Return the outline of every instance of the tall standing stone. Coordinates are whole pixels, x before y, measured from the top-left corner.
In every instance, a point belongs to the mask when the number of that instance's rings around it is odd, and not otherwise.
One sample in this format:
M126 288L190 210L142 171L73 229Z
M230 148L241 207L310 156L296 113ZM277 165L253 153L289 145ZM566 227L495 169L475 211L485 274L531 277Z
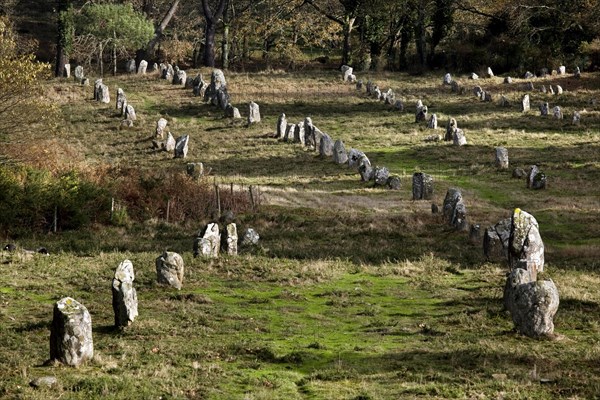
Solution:
M451 117L448 121L446 128L446 131L444 139L446 141L452 141L453 139L454 133L458 128L456 119L452 118Z
M528 94L527 94L522 98L521 105L521 110L522 112L526 112L530 110L530 99Z
M128 104L126 107L126 112L125 117L127 120L134 121L137 119L134 107L133 106Z
M509 165L508 151L506 148L502 147L496 147L495 150L495 164L496 168L501 169L508 169Z
M315 128L310 117L306 117L304 120L305 142L305 146L315 148L317 144L315 140Z
M284 137L286 128L287 128L287 121L285 113L282 113L279 117L277 122L276 133L276 138L281 139Z
M413 200L432 200L434 190L433 179L431 176L421 172L413 173L412 184L412 192Z
M492 67L487 67L486 76L488 78L493 78L494 76L494 74L491 68Z
M340 164L345 164L348 160L348 155L345 149L345 148L344 144L342 140L338 139L335 143L333 149L333 158L335 163Z
M259 105L254 102L250 102L249 105L248 125L249 125L260 122L261 120Z
M126 72L130 74L134 74L136 71L136 64L135 59L131 59L127 61L126 66Z
M54 306L50 338L50 359L55 360L67 365L77 367L87 361L92 359L94 354L92 332L92 321L89 313L85 306L70 297L65 297L58 301Z
M139 65L138 67L137 74L142 75L146 74L148 63L146 60L141 60Z
M122 88L118 88L117 90L116 101L116 109L120 111L119 112L123 109L123 105L125 101L126 103L126 97L124 92Z
M459 147L467 144L466 136L465 135L462 129L456 129L453 134L453 143L455 146L459 146Z
M221 241L221 237L218 224L214 223L210 223L202 230L198 234L198 236L194 242L194 257L202 256L212 258L218 258Z
M174 152L174 158L186 158L188 150L189 136L190 135L185 135L178 137L176 140Z
M449 224L458 230L468 230L468 225L466 215L466 210L460 190L456 188L449 188L445 197L443 204L443 213Z
M320 156L324 158L327 157L332 157L333 155L333 149L334 143L330 136L327 134L323 134L321 137L319 144L319 152Z
M82 66L80 65L79 65L75 67L74 74L74 79L79 82L84 78L84 70Z
M157 121L156 125L155 134L155 138L160 139L164 138L164 133L167 126L168 121L164 118L161 118Z
M514 210L511 222L511 228L509 242L508 258L511 269L520 268L528 272L531 281L537 280L537 274L544 271L544 245L539 230L539 226L535 218L530 214L518 208Z
M138 307L137 294L133 284L135 278L133 266L131 260L123 260L116 269L112 284L112 302L115 319L115 327L124 327L130 325L138 315Z
M110 98L109 89L107 85L101 84L100 87L100 102L108 104L109 102L110 104Z
M234 256L238 254L238 247L237 249L238 239L237 228L235 223L231 223L226 226L226 232L225 239L223 243L225 252L229 255L234 255Z
M184 265L183 258L178 253L166 251L157 258L155 264L156 264L157 280L158 284L167 284L179 290L182 288L184 273Z
M432 114L428 122L428 128L431 129L437 129L437 116L434 112L434 114Z

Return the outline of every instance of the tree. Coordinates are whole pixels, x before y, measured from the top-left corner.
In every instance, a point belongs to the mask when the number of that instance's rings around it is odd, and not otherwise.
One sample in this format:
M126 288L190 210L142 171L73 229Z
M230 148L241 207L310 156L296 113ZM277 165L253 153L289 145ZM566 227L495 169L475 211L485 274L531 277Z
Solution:
M156 27L153 36L144 48L138 51L136 58L138 62L148 57L148 55L152 55L156 46L160 40L164 35L164 31L171 20L174 16L179 6L180 0L174 0L170 5L168 10ZM144 10L150 8L149 2L144 2Z
M208 0L201 0L202 10L205 21L205 40L203 56L203 65L210 67L215 67L215 42L216 28L220 18L221 18L229 0L218 0L214 6L214 11L211 7Z
M92 4L84 7L78 21L79 33L91 38L97 52L101 75L103 75L103 58L105 49L109 46L112 51L113 75L117 70L117 54L127 54L131 51L146 45L154 35L154 26L144 15L135 11L131 5L111 4Z
M69 63L69 55L73 48L74 28L74 21L73 8L70 0L58 0L58 5L57 9L58 13L57 30L57 45L55 71L55 76L58 77L64 76L65 70L65 64Z

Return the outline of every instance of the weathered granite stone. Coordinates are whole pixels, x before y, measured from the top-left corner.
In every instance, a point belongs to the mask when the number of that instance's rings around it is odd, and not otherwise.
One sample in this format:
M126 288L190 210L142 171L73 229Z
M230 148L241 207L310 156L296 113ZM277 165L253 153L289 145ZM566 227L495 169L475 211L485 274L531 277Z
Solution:
M523 96L521 103L521 110L522 112L526 112L530 110L530 99L528 94L527 94Z
M549 104L546 102L542 102L544 103L541 103L539 108L540 110L540 114L543 116L547 116L549 112Z
M418 172L413 174L412 183L412 194L413 200L431 200L433 196L434 188L433 181L433 177L422 172Z
M348 66L344 66L346 65L342 66L343 81L351 82L352 81L350 77L353 75L353 68Z
M560 106L555 106L553 109L553 117L556 119L563 119L563 114L561 109Z
M443 78L443 84L446 85L451 85L453 80L452 81L452 77L450 73L446 73Z
M479 78L479 77L476 73L472 73L469 75L469 79L474 80L478 80Z
M391 189L392 190L400 190L401 188L401 180L399 176L395 175L391 176L390 176L387 181L387 187Z
M77 367L89 360L93 358L94 351L92 333L92 322L90 314L84 305L69 297L65 297L58 301L54 306L53 317L50 336L50 359L55 360L67 365Z
M174 153L174 158L186 158L188 150L189 136L190 135L182 135L176 139Z
M524 89L526 91L534 91L535 89L533 82L530 81L525 84Z
M248 125L249 125L260 122L261 120L259 105L254 102L250 102L249 104Z
M218 89L216 93L216 104L220 109L224 111L226 110L228 105L229 105L230 97L226 89Z
M133 266L131 260L123 260L116 269L112 284L112 302L115 319L115 327L122 327L129 326L135 319L138 315L138 307L137 294L133 284L135 278Z
M219 69L214 69L211 74L211 81L205 90L204 95L204 102L213 102L213 99L216 98L217 92L220 88L222 90L226 89L227 85L223 71Z
M462 146L467 144L466 136L465 135L462 129L456 129L453 134L453 144L456 146Z
M342 140L338 139L334 144L333 151L333 159L335 163L340 164L344 164L348 161L348 157L344 144Z
M456 119L452 118L450 118L446 126L446 131L444 139L446 141L452 141L454 136L455 131L459 128L457 128L457 123Z
M85 77L81 79L81 85L84 86L89 86L90 84L90 82L89 78L85 78Z
M427 106L421 106L423 107L419 108L415 115L415 122L425 122L427 118L427 114L428 110Z
M204 229L200 231L194 243L194 257L202 256L210 258L218 258L221 240L221 236L218 224L214 223L209 223Z
M258 244L260 237L258 233L252 228L248 228L244 233L241 240L240 245L240 246L245 248L252 247L258 245Z
M223 250L229 255L238 255L238 242L237 227L235 223L231 223L226 225L226 231L224 237L223 246Z
M334 143L330 136L327 134L323 133L320 140L319 145L319 152L320 156L324 158L327 157L332 157L334 152L333 149Z
M58 381L56 377L52 376L43 376L34 379L30 381L29 385L34 388L56 388L58 385Z
M64 65L64 77L66 78L70 78L71 74L71 67L68 63Z
M183 70L178 70L174 75L173 77L172 84L177 85L185 85L186 83L187 77L187 73Z
M148 62L145 60L141 60L137 70L137 74L142 75L146 74L148 65Z
M428 128L431 129L437 129L437 116L434 112L434 114L432 114L428 122Z
M239 111L240 110L230 104L227 104L226 108L225 109L225 116L229 118L238 119L242 118Z
M533 282L537 279L537 274L544 271L544 246L536 219L530 214L518 208L514 210L511 222L511 229L508 250L508 259L511 269L520 268L527 270Z
M163 139L165 130L167 126L168 121L164 118L161 118L157 121L156 125L155 134L155 138L159 139Z
M167 132L167 137L164 143L161 144L162 151L163 150L167 152L172 152L175 150L176 146L176 141L171 132Z
M563 93L563 89L560 85L556 85L556 87L555 91L556 95L562 95Z
M285 113L282 113L279 117L277 123L276 129L276 133L275 137L282 140L285 134L285 131L287 127L287 121Z
M309 147L310 148L316 148L317 143L315 140L315 128L310 117L306 117L304 120L305 140L305 146Z
M468 230L468 225L466 215L466 210L460 190L456 188L449 188L445 197L443 205L443 213L449 224L458 230Z
M493 102L494 97L491 92L487 91L484 91L481 97L482 101L487 102Z
M348 152L348 167L351 168L358 168L360 159L365 155L363 152L356 149L351 148Z
M559 66L557 72L558 70L558 75L562 75L566 74L566 68L563 64L563 66Z
M126 72L129 74L134 74L136 71L136 63L135 59L131 59L127 61L126 66Z
M300 121L296 126L295 128L293 141L297 143L302 143L300 144L305 145L305 136L304 121Z
M128 104L126 107L126 112L125 117L127 120L134 121L137 119L134 107L132 105Z
M484 233L483 244L483 253L487 260L493 262L508 262L508 247L511 228L511 218L507 218L500 221L496 224L487 228Z
M510 76L506 76L508 77L505 77L503 83L506 84L511 84L512 82L512 78Z
M374 168L373 177L375 185L376 186L384 186L387 184L389 177L389 170L385 167L381 167L377 166Z
M493 78L494 76L494 74L491 68L492 67L487 67L486 73L486 77L489 78Z
M118 88L117 90L116 101L116 109L120 111L122 110L124 102L126 102L126 97L124 92L122 88Z
M374 178L374 171L369 160L366 156L367 155L364 155L359 159L358 164L358 171L361 176L361 180L365 182L367 182Z
M187 163L186 166L186 171L187 175L191 177L192 179L197 180L204 175L204 166L202 162L195 162L193 163Z
M496 147L495 150L495 164L496 168L501 169L508 169L509 165L508 151L506 148L502 147Z
M178 253L166 251L156 259L157 282L160 284L164 284L169 285L179 290L182 288L184 273L184 265L183 258Z
M544 173L540 171L536 165L532 165L527 176L527 187L535 190L542 189L546 189L546 177Z
M84 79L84 70L82 66L80 65L79 65L75 67L74 72L74 79L79 82L83 79Z
M581 120L581 116L579 111L575 111L573 115L572 124L575 125L579 125Z

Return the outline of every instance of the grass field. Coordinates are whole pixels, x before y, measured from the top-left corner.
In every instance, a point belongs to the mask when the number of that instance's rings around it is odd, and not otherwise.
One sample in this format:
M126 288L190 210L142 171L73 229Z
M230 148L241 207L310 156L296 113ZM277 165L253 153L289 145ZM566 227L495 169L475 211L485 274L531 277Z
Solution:
M600 392L600 277L598 273L600 254L600 107L593 99L600 98L600 74L584 74L580 80L555 76L533 80L536 87L560 84L566 91L561 97L531 91L532 112L518 112L524 79L505 86L500 77L478 81L483 88L511 100L511 107L481 102L471 93L474 82L459 78L468 93L459 96L441 84L443 74L417 77L390 73L357 77L375 81L384 91L390 86L406 106L402 114L342 82L337 71L293 73L276 72L252 74L226 73L232 103L245 115L248 101L259 103L263 122L249 127L223 117L220 110L153 75L105 77L113 97L120 86L139 116L133 128L122 128L113 103L105 105L92 101L92 89L61 80L47 82L47 96L61 109L61 133L53 137L40 130L10 137L3 144L3 158L58 171L74 167L91 175L109 167L136 168L146 171L185 171L185 163L198 160L211 170L208 181L246 191L249 185L260 187L260 206L236 216L239 228L254 227L261 235L261 247L250 253L213 260L194 259L191 254L194 235L208 220L168 224L161 215L123 227L95 225L83 230L17 237L21 247L47 246L53 254L28 259L3 252L0 283L0 397L31 399L64 398L247 399L367 399L432 398L505 399L596 398ZM502 308L502 293L507 267L484 260L481 243L470 242L467 233L453 231L440 216L431 213L431 201L412 201L411 178L419 170L435 177L435 201L440 207L448 187L461 187L470 222L486 227L510 215L517 206L536 216L546 248L546 274L554 280L561 295L554 340L534 340L514 334L510 317ZM373 187L353 171L294 144L272 139L281 112L294 124L309 115L319 129L366 153L374 165L386 166L403 181L399 192ZM49 355L49 332L53 303L65 296L73 297L87 306L93 318L95 359L79 369L43 366ZM135 266L140 316L129 328L114 331L110 286L116 266L127 257ZM420 98L443 126L453 116L466 134L469 145L459 148L445 142L425 143L432 130L414 122L414 104ZM182 291L157 286L154 259L167 248L183 255L187 267ZM164 116L174 136L190 134L189 157L184 161L150 148L155 122ZM511 178L511 169L537 164L549 177L546 191L527 190L524 180ZM563 109L565 120L541 117L536 106L544 100ZM508 147L511 168L501 172L494 167L494 146ZM58 389L32 389L28 381L45 374L58 377ZM582 121L577 127L570 122L573 111L581 111Z

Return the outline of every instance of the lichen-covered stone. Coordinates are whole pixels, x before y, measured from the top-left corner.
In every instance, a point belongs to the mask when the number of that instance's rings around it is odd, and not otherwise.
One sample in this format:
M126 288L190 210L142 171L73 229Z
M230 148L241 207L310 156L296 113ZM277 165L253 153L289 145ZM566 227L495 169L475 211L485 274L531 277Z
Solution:
M184 265L183 258L178 253L166 251L156 259L157 282L160 284L164 284L169 285L179 290L182 288L184 276Z
M319 146L319 153L321 157L332 157L334 152L334 143L330 136L327 134L323 133L320 139Z
M457 122L455 118L450 118L446 126L446 131L444 139L446 141L451 141L453 140L454 132L458 129L457 124Z
M86 307L82 304L70 297L65 297L57 302L54 307L50 338L50 359L55 360L67 365L77 367L87 361L92 359L94 354L92 332L92 322L91 317Z
M257 123L261 121L260 108L258 104L254 102L250 102L249 104L249 108L248 121L247 119L248 125L249 125Z
M460 190L456 188L449 188L445 197L443 205L443 213L449 224L458 230L468 230L468 225L466 215L467 213Z
M241 240L240 245L241 246L246 248L248 247L252 247L258 245L258 244L260 237L258 233L252 228L248 228L244 233Z
M364 155L359 159L358 164L358 171L361 176L361 180L365 182L367 182L373 179L373 175L374 171L369 160L366 156L367 155Z
M112 302L115 319L115 327L124 327L130 325L138 315L138 305L136 289L132 286L135 278L133 266L131 260L123 260L116 269L112 284Z
M238 240L237 227L235 223L227 224L223 243L224 251L229 255L238 255Z
M461 129L456 129L453 134L453 145L458 146L463 146L467 144L467 142L466 137L463 130Z
M200 231L194 243L194 257L202 256L210 258L218 258L221 240L221 236L218 224L214 223L209 223L204 229Z
M338 139L334 144L333 151L333 159L335 163L340 164L344 164L349 161L348 160L348 155L345 149L345 148L344 144L342 140Z
M518 208L514 210L511 222L511 230L508 249L508 258L511 269L521 268L529 272L532 281L536 280L537 274L544 271L544 246L536 219L530 214Z
M509 165L508 151L506 148L502 147L496 147L495 150L495 164L496 168L501 169L508 169Z
M360 158L366 155L361 151L351 148L348 152L348 167L351 168L358 168Z
M400 190L401 188L401 180L399 176L395 175L391 176L390 176L387 181L387 187L391 189L392 190Z
M483 242L483 253L487 260L493 262L508 262L508 249L511 226L511 218L507 218L500 221L496 224L487 228L484 233Z
M422 172L418 172L413 174L412 183L412 192L413 200L431 200L433 196L434 188L433 181L433 177Z
M383 186L387 184L389 176L389 170L385 167L380 167L376 166L373 173L373 178L376 186Z

